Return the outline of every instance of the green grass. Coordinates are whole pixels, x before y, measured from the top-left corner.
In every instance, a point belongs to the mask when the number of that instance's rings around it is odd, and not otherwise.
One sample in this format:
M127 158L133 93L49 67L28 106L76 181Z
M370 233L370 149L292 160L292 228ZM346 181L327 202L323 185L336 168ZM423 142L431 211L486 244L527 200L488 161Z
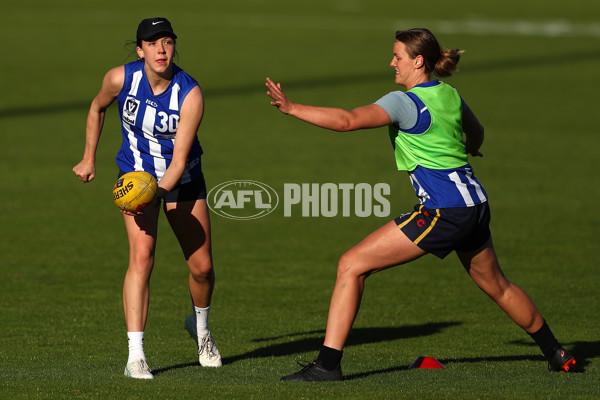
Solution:
M132 3L37 1L4 5L1 33L5 39L0 104L0 181L4 189L0 209L0 399L145 399L225 398L264 399L395 398L592 399L600 397L598 319L598 216L593 205L600 194L597 176L598 125L593 116L598 103L594 81L600 64L597 30L600 7L587 1L504 1L502 5L473 1L402 4L390 1L308 1L292 3L269 1L194 2L190 1ZM116 107L110 108L99 150L96 181L83 186L70 171L82 155L86 112L106 70L126 61L125 39L132 39L140 18L167 15L178 34L179 65L199 80L208 104L199 136L205 151L204 166L209 187L233 179L253 179L273 186L281 197L285 182L388 182L392 189L390 218L284 218L282 208L261 219L237 222L213 215L214 254L217 276L210 325L226 364L220 369L203 369L197 365L194 343L182 328L190 309L186 266L174 237L162 217L146 336L146 354L157 379L143 383L122 376L127 350L121 293L128 254L122 219L110 198L120 137ZM277 378L296 369L295 360L313 360L322 341L337 260L343 252L389 219L412 208L416 199L405 175L395 172L386 129L337 135L282 116L268 104L263 84L265 75L281 82L293 101L350 108L371 102L395 88L390 63L394 30L418 25L431 27L446 47L466 48L458 74L447 81L456 86L486 126L485 157L472 162L491 199L495 244L505 273L532 296L561 342L576 355L585 373L559 375L548 372L536 346L468 278L453 255L442 262L431 256L371 277L344 358L345 382L313 385L280 383ZM469 31L474 22L501 23L528 22L536 33ZM418 356L434 356L447 367L442 370L408 370ZM559 21L574 30L558 37L540 33L540 28Z

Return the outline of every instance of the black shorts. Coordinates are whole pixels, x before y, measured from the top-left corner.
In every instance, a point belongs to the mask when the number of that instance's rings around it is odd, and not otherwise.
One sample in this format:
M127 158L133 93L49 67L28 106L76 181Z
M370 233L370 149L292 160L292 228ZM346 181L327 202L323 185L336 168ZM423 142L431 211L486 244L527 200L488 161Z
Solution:
M188 201L194 201L200 199L207 199L207 190L205 180L203 174L201 176L188 183L178 185L167 194L164 199L165 203L172 203Z
M489 225L491 216L488 202L471 207L432 209L416 204L414 212L401 215L395 219L396 224L409 239L422 249L442 259L453 251L473 251L478 249L486 243L491 236Z
M164 199L164 203L172 203L188 201L194 201L200 199L207 199L207 190L205 180L203 174L201 176L188 183L178 185L167 194ZM120 169L117 179L126 173Z

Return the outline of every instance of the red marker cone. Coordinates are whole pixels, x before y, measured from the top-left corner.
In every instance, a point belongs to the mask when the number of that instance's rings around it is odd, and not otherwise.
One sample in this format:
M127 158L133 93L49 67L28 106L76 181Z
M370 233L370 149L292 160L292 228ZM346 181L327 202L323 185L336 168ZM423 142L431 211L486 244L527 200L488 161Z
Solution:
M416 369L414 368L423 369L444 369L445 367L438 361L433 357L418 357L409 367L409 369Z

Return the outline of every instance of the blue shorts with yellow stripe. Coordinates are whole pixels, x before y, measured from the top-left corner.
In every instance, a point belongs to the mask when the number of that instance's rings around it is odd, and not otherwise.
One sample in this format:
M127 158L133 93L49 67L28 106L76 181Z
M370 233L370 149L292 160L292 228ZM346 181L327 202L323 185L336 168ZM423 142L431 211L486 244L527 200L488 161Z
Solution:
M416 205L414 212L401 215L395 219L396 224L409 239L419 247L427 252L443 258L453 251L473 251L478 249L486 243L491 236L489 225L491 216L488 201L471 207L430 209L422 205Z

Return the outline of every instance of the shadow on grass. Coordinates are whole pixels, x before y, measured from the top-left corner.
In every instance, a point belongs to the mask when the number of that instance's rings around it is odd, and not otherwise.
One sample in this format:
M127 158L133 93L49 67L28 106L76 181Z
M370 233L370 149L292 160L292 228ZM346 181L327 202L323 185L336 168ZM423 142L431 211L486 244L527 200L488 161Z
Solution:
M373 343L431 335L439 333L444 329L459 325L459 322L442 322L398 327L356 328L352 330L346 343L346 347L364 344ZM323 343L325 330L312 330L314 331L302 332L268 338L260 338L253 341L260 342L300 336L319 334L314 337L297 339L277 344L268 345L240 355L231 357L227 357L223 359L223 364L229 364L242 360L251 358L274 357L285 356L313 351L318 351Z
M472 357L453 359L442 359L438 360L442 365L446 366L447 364L460 363L496 362L532 361L542 361L545 359L541 356L531 355L516 355L514 356L505 356L483 357ZM344 376L344 380L362 379L373 375L384 374L395 372L405 371L409 369L411 365L403 365L405 366L400 366L354 374Z
M179 369L195 367L199 367L199 363L196 361L197 362L188 363L184 363L166 367L152 370L152 374L156 377L162 373Z
M223 366L247 359L286 356L313 351L318 351L323 343L325 330L313 330L311 331L301 332L265 338L257 338L252 342L265 342L310 335L318 335L313 337L305 337L281 343L267 345L236 356L222 358ZM442 322L398 327L353 328L345 347L365 344L382 342L416 337L433 335L439 333L444 329L460 325L460 322ZM168 371L198 366L197 362L180 364L153 370L155 376Z
M574 342L566 343L567 351L568 349L577 361L576 365L579 364L578 369L584 372L586 367L590 364L590 359L600 357L600 341L589 342L578 341Z
M600 357L600 341L589 342L577 341L564 344L564 347L576 358L577 362L571 373L581 373L585 372L585 368L590 364L590 359ZM458 363L477 363L484 362L488 363L526 361L545 362L545 358L541 355L521 355L505 356L483 357L472 357L453 359L443 359L437 360L443 365ZM410 365L399 366L348 375L344 376L344 380L352 380L365 378L374 375L405 371L409 369ZM537 347L535 343L530 341L519 340L510 342L512 344Z
M232 364L238 361L253 358L280 357L313 351L317 352L323 342L325 330L314 330L270 337L253 339L253 342L266 342L310 335L319 335L314 337L297 339L281 343L263 346L252 351L235 356L223 358L223 365ZM357 328L352 330L345 347L432 335L439 333L444 329L459 325L461 322L442 322L419 325L396 327ZM600 357L600 341L590 342L577 341L563 344L575 356L577 363L574 373L585 373L585 367L590 364L590 359ZM545 362L543 355L529 355L494 356L488 357L471 357L437 360L444 365L462 363L490 363L528 361ZM347 375L343 379L348 380L362 379L370 376L405 371L409 369L409 364ZM164 372L183 368L198 367L198 362L180 364L154 370L153 374L158 375ZM509 343L525 346L537 346L533 341L517 340Z

